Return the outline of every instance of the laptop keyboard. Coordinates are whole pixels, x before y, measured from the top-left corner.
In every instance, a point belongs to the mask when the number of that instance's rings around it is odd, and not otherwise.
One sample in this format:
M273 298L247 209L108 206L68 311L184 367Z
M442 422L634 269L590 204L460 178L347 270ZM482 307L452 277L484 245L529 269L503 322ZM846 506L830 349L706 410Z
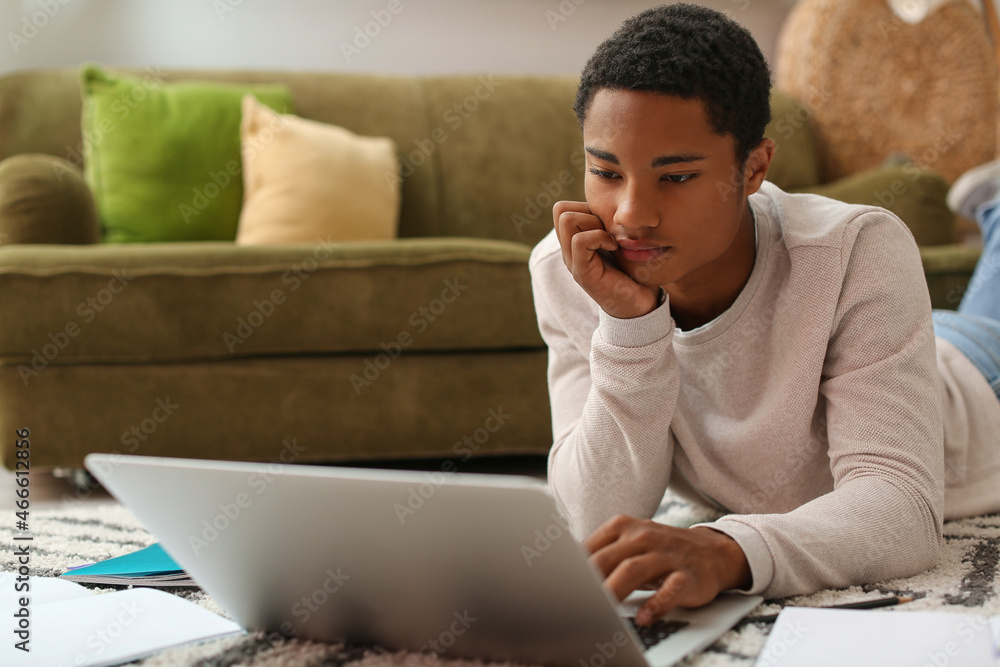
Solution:
M627 619L647 650L651 648L678 631L688 625L688 622L675 620L666 621L662 619L650 626L639 626L633 617L627 617Z

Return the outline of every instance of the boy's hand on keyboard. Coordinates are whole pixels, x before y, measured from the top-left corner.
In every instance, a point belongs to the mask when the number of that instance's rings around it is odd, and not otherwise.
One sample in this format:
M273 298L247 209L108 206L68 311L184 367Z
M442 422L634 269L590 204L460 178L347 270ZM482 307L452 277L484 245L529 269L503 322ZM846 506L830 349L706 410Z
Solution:
M608 232L600 219L594 215L586 202L560 201L553 206L554 225L561 246L564 262L576 281L605 312L614 317L622 319L638 317L649 313L659 305L659 290L641 284L620 269L611 253L619 248L618 244Z
M593 562L606 577L605 585L620 601L636 590L652 587L657 591L645 602L635 616L638 623L648 625L675 607L698 607L709 603L722 591L739 588L746 589L751 585L751 573L745 555L735 540L724 534L706 527L678 528L623 515L619 515L604 523L584 542Z

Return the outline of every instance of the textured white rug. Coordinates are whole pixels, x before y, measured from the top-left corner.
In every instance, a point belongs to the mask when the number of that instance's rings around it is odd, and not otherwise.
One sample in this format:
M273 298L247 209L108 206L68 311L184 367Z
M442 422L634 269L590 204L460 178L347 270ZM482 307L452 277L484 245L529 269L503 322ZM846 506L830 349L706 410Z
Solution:
M931 609L990 615L1000 614L1000 517L996 514L945 523L946 544L940 562L934 569L913 577L771 602L760 606L753 614L777 613L784 605L820 606L894 595L911 595L917 600L892 611L896 613ZM260 632L189 647L174 648L139 663L145 667L188 665L200 667L229 667L256 665L299 667L335 666L372 667L405 665L422 666L440 665L469 667L483 663L445 659L433 654L392 653L375 647L330 645L273 637ZM69 504L64 507L32 512L32 575L56 576L70 567L130 553L155 541L130 512L114 502ZM726 634L707 651L684 662L690 667L750 666L764 644L771 625L744 623ZM714 518L713 514L668 497L656 518L668 524L684 526ZM14 512L0 518L0 570L13 570ZM201 590L174 589L178 594L222 615L226 614Z

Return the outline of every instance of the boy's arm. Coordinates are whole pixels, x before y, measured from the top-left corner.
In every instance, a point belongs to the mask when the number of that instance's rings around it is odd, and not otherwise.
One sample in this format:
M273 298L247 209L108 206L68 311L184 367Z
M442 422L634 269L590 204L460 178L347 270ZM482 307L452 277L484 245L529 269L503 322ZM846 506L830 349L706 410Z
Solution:
M730 515L707 525L731 536L740 544L750 561L754 582L752 592L778 597L809 593L828 587L840 587L913 575L934 565L939 552L942 529L944 477L941 401L928 294L916 245L903 224L889 214L879 213L877 219L861 227L845 261L845 276L819 390L826 407L826 426L834 490L785 514Z
M548 375L554 442L549 458L549 482L555 498L580 540L618 513L651 518L662 499L670 476L672 449L670 428L679 387L679 374L672 348L673 324L667 302L642 317L618 320L597 307L598 327L594 330L595 304L568 273L558 253L543 242L535 249L530 266L540 332L549 349Z

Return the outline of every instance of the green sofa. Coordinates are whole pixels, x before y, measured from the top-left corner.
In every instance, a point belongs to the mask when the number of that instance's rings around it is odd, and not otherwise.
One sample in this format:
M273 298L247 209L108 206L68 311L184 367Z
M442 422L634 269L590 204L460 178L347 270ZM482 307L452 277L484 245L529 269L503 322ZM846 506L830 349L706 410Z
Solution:
M474 456L547 452L551 439L544 345L537 331L527 267L530 248L551 229L551 204L558 199L583 199L583 155L579 128L571 109L576 81L573 77L489 76L404 77L326 73L226 71L166 71L163 78L285 83L291 88L297 115L346 127L360 134L392 137L399 149L403 180L398 241L241 248L228 242L104 244L93 231L95 206L74 162L79 162L81 95L77 70L42 70L0 76L0 411L2 431L30 428L33 469L79 467L88 451L204 458L309 462L410 457L454 457L460 462ZM924 247L928 280L937 306L954 308L977 253L951 244L953 219L944 206L945 183L935 176L890 165L836 184L817 184L815 142L795 102L776 93L771 134L779 143L771 178L780 186L874 204L881 193L895 192L889 206L911 225ZM14 437L2 446L3 463L13 467Z

